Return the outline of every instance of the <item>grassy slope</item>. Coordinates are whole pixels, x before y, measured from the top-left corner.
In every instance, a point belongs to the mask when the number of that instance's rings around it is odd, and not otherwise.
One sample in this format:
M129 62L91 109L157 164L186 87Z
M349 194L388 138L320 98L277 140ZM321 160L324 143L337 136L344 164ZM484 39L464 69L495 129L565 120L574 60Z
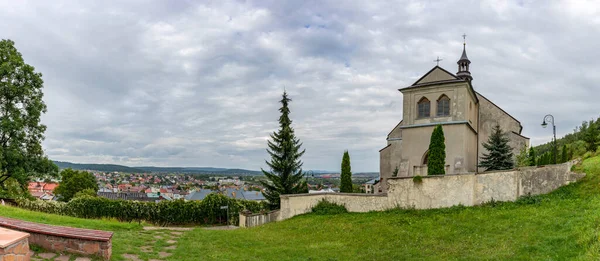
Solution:
M520 203L502 203L478 207L460 207L438 210L394 210L385 212L357 213L323 216L311 214L299 216L284 222L272 223L257 228L222 231L198 229L184 234L170 260L404 260L408 259L439 260L509 259L514 260L600 260L599 232L600 224L600 157L585 160L582 168L588 175L583 181L560 189L552 194L531 198ZM138 247L150 244L153 240L153 233L142 231L140 225L98 220L89 220L51 215L0 206L0 215L38 222L114 231L113 248L113 260L122 260L121 254L128 253L139 254L142 259L156 258L157 253L142 253ZM158 245L165 243L159 240Z
M195 230L185 235L172 260L255 260L259 259L276 260L405 260L409 259L442 260L456 259L467 260L481 259L520 260L557 260L572 259L599 260L598 232L600 220L600 156L586 161L582 167L588 174L584 181L560 189L552 194L531 198L528 202L499 204L477 207L457 207L448 209L419 211L413 210L396 210L384 212L354 213L331 216L303 215L284 222L271 223L261 227L231 231L219 231Z

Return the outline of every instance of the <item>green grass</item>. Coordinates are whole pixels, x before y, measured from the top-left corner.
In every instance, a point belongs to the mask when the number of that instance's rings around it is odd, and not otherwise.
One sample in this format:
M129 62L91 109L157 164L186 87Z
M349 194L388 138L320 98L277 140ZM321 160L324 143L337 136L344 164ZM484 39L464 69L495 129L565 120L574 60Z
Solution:
M161 260L397 260L600 260L600 156L585 161L577 170L588 173L582 181L562 188L548 195L525 198L513 203L492 203L477 207L457 207L435 210L392 210L384 212L354 213L331 215L302 215L282 222L270 223L260 227L225 231L221 230L207 230L200 228L184 233L172 255ZM122 254L129 253L139 254L144 261L157 257L157 252L141 253L139 248L152 242L155 235L166 235L166 231L150 232L141 230L141 225L97 220L88 220L37 213L13 208L0 207L0 215L39 222L114 231L113 252L114 260L122 260ZM166 243L159 240L155 244L163 247Z

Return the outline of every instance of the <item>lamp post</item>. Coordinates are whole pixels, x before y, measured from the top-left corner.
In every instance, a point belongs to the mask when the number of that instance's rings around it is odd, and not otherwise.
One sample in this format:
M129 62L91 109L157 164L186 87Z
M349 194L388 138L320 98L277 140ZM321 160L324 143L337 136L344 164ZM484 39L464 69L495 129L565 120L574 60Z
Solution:
M554 160L554 164L558 163L557 162L557 153L556 134L556 128L553 115L549 114L545 116L544 115L543 123L540 125L544 128L546 128L548 124L547 121L551 121L553 129L553 148Z

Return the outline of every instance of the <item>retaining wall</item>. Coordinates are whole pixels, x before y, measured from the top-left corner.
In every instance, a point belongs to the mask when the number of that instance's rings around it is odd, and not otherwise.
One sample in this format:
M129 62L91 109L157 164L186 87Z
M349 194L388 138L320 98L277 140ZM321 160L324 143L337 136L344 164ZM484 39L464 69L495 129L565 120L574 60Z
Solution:
M260 225L278 220L280 214L280 210L276 210L264 214L258 213L257 214L247 213L241 212L239 218L239 226L242 227L251 227L258 226Z
M389 187L387 194L367 194L333 193L282 195L280 214L277 220L283 220L301 214L310 212L312 207L319 201L323 199L343 205L351 212L359 212L380 211L397 207L423 209L451 207L456 205L473 206L494 200L499 201L513 201L524 195L535 195L548 193L560 187L576 181L586 175L569 171L575 162L566 162L568 163L538 167L527 167L509 171L487 172L475 174L442 175L438 176L423 176L420 182L414 180L410 177L389 178L387 182Z

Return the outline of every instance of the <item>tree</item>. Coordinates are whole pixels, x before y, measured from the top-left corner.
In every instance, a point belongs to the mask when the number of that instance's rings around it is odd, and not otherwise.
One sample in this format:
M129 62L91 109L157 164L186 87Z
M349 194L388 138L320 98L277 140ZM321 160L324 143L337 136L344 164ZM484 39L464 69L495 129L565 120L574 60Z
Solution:
M520 151L516 158L517 165L518 167L522 167L529 166L529 159L527 151L527 146L524 145Z
M529 162L529 166L536 166L536 152L534 148L532 147L530 147L528 157Z
M445 175L445 161L446 157L445 146L445 139L442 127L441 125L437 125L434 129L431 136L427 157L428 175Z
M486 168L486 171L495 170L503 170L512 169L514 166L512 149L508 144L509 140L506 136L502 131L499 125L496 125L493 129L491 135L486 143L483 143L484 148L488 151L484 153L481 159L480 167Z
M596 125L592 119L589 123L589 124L585 130L585 132L583 135L583 140L586 142L587 146L586 145L587 151L596 152L598 146L598 142L600 139L600 130L598 129L597 122Z
M571 160L568 157L567 147L566 143L565 146L564 144L562 148L561 159L561 163L564 163L568 161L569 160Z
M14 46L14 42L10 40L0 40L0 47L0 170L0 186L5 190L4 183L7 179L12 178L18 182L24 188L32 176L40 177L49 176L56 176L58 169L44 154L41 144L46 128L40 121L41 115L46 112L46 106L43 100L43 84L41 73L36 73L33 66L26 64L21 55Z
M269 136L272 139L268 141L268 147L267 151L271 157L271 160L266 162L270 169L269 173L261 168L261 169L267 180L262 180L261 183L265 189L262 193L268 201L272 209L277 209L280 205L280 195L287 194L307 193L307 187L306 182L302 182L302 162L300 159L306 150L301 150L302 142L294 135L294 130L291 126L292 122L289 117L290 111L288 106L291 101L284 90L281 102L282 106L279 110L281 114L279 121L280 129Z
M343 155L341 166L341 179L340 192L349 193L353 193L352 184L350 158L348 151L346 150Z
M72 199L77 193L87 189L91 189L95 192L99 191L97 181L93 174L86 171L79 171L70 169L65 169L60 173L61 177L61 181L59 185L55 190L55 192L59 197L61 201L68 201Z

